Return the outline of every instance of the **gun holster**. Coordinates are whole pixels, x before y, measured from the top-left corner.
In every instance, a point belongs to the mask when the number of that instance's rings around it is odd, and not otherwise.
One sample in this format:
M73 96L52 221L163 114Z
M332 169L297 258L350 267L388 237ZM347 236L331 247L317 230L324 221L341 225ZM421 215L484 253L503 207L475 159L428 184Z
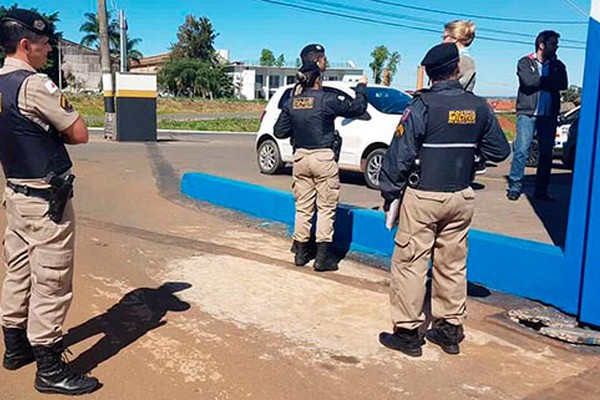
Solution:
M339 162L339 160L341 152L342 143L343 141L341 136L337 130L334 133L334 137L332 145L332 150L334 153L334 158L336 162Z
M67 175L64 179L51 172L45 177L45 181L51 186L52 195L49 201L49 209L48 213L49 217L53 222L58 223L62 221L63 214L67 203L73 196L73 183L75 176L71 174Z

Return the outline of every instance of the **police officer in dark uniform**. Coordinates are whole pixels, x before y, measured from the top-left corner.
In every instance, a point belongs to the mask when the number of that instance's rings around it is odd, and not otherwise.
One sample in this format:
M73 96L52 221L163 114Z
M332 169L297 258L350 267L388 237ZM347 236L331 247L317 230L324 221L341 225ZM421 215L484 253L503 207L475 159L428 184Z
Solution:
M337 117L353 118L361 115L367 110L366 77L361 78L356 88L356 98L352 100L324 90L322 86L322 75L326 68L327 62L324 47L316 43L305 47L301 53L303 64L299 71L298 82L291 97L284 105L273 132L278 139L291 138L294 147L293 180L292 188L296 204L295 226L293 236L295 253L295 265L300 266L306 265L312 257L309 242L311 236L312 222L316 207L317 212L316 233L317 248L314 267L315 271L332 271L338 269L337 262L331 253L331 245L334 233L333 227L339 196L339 170L335 153L336 137L334 122Z
M459 51L454 43L436 45L427 54L422 62L433 84L432 89L419 91L404 114L383 163L380 180L382 196L385 200L384 209L388 212L396 199L400 199L399 222L391 268L391 311L394 333L380 333L380 342L386 346L416 357L421 356L424 340L419 331L425 320L423 309L429 263L433 261L432 306L433 328L427 331L426 338L450 354L459 354L459 344L464 338L462 326L466 317L467 282L466 276L467 236L474 210L474 190L470 187L474 171L474 156L476 152L495 163L505 160L510 154L509 144L493 112L485 100L465 91L458 80Z
M60 90L46 75L36 73L36 69L43 67L51 50L50 40L54 35L52 26L39 14L28 10L18 9L10 12L0 22L0 45L7 55L3 66L0 70L0 158L7 184L2 204L6 211L7 223L4 239L4 256L6 264L6 276L2 287L1 306L1 321L5 345L3 367L14 371L36 360L37 366L35 387L39 392L77 395L91 392L100 386L98 380L73 371L63 359L62 327L72 299L73 260L75 237L75 218L71 202L73 177L71 173L72 163L64 144L86 143L88 139L88 131L85 123Z

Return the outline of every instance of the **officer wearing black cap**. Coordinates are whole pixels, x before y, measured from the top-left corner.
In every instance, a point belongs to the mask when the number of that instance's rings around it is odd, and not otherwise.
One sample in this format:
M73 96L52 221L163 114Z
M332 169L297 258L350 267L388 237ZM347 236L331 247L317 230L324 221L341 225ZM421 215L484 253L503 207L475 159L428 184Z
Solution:
M0 45L7 56L0 72L0 158L7 184L3 205L6 210L7 224L4 240L4 254L7 269L1 297L1 321L5 344L3 367L14 371L36 360L37 366L35 388L41 392L74 395L93 392L99 385L98 380L72 371L62 358L63 347L62 330L66 315L72 299L72 286L75 219L71 201L73 176L71 172L72 164L64 144L87 143L88 133L85 123L56 85L46 76L35 71L44 66L51 50L50 42L54 34L52 25L36 12L17 8L9 12L0 22Z
M293 181L292 187L296 205L296 210L294 234L295 263L298 267L306 265L312 257L309 241L311 236L312 222L316 208L317 212L316 234L317 248L314 267L315 271L331 271L339 269L330 249L334 233L333 227L340 189L339 170L333 149L336 142L334 122L337 117L353 118L362 115L367 109L366 85L367 78L363 77L355 89L356 98L352 100L322 89L322 75L326 68L327 62L324 47L316 43L305 47L301 53L303 64L298 73L298 82L291 97L284 105L280 116L274 128L274 135L279 138L291 138L294 146Z
M427 54L422 62L433 84L432 89L419 91L404 114L383 163L380 179L381 192L385 200L384 208L388 213L395 200L400 199L399 222L391 268L391 309L394 333L380 333L380 342L386 346L416 357L421 356L424 340L419 331L425 321L423 306L425 298L427 273L432 259L433 275L431 306L434 326L425 334L428 340L439 345L449 354L459 354L459 344L464 338L462 326L466 317L467 282L466 276L467 236L474 210L474 191L470 186L473 174L475 151L494 162L504 161L510 154L509 144L494 114L486 101L464 90L458 79L459 52L454 43L436 45Z

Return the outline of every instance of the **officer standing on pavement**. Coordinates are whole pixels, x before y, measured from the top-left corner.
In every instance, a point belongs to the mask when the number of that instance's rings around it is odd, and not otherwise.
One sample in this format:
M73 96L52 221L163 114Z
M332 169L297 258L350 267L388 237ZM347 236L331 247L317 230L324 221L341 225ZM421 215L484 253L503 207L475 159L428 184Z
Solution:
M427 275L431 258L433 262L433 277L431 303L433 327L425 333L428 340L439 345L449 354L459 354L459 344L464 338L462 326L466 317L467 282L466 276L467 236L474 210L474 191L470 186L474 170L474 155L476 151L492 162L504 161L510 154L509 144L494 114L485 100L465 91L459 81L459 51L454 43L436 45L427 54L422 62L433 84L431 89L418 92L403 117L382 165L380 185L386 212L394 200L401 199L399 222L391 268L391 311L394 333L380 333L380 342L385 346L416 357L421 356L424 340L419 330L425 322L424 305Z
M294 148L292 189L296 205L295 225L293 237L295 250L295 265L304 266L311 260L310 242L312 221L316 207L317 212L316 233L317 250L314 267L315 271L332 271L338 269L337 262L331 253L331 245L334 234L334 220L340 193L339 170L335 153L336 137L334 122L337 117L353 118L361 115L367 110L366 77L361 78L355 90L356 98L352 100L334 93L323 90L322 81L327 62L324 47L316 43L305 47L301 53L303 64L299 71L297 84L291 97L284 105L280 116L274 127L274 133L277 138L291 138Z
M37 366L35 388L41 392L74 395L92 392L100 385L97 379L73 372L63 358L62 327L71 302L75 235L75 217L71 203L73 175L70 175L72 164L64 144L79 144L88 142L88 131L85 123L55 84L45 75L36 73L36 69L44 67L51 49L50 41L54 35L52 26L38 13L21 9L10 11L0 22L0 45L7 56L0 73L0 159L6 180L3 205L6 210L7 225L4 238L6 273L1 295L1 321L5 344L3 367L14 371L36 360Z

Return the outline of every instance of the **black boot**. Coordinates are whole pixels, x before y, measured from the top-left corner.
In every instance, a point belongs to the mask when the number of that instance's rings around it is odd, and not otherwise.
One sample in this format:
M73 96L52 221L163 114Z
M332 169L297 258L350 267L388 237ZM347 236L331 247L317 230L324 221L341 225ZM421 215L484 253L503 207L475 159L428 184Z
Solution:
M425 341L419 333L417 328L411 330L400 328L396 328L393 334L385 332L380 333L379 338L380 343L389 348L403 352L403 353L413 357L420 357L422 354L422 347L425 343Z
M454 325L444 321L438 321L434 323L434 327L426 332L426 338L433 343L439 345L443 351L449 354L455 355L460 353L459 343L465 339L463 327L460 325Z
M50 347L40 346L33 346L33 349L37 363L37 370L35 382L35 387L39 392L46 393L56 393L68 395L79 395L94 392L99 386L99 381L95 378L86 376L72 371L70 367L63 359L62 354L64 350L62 341Z
M330 271L334 271L338 270L338 264L330 250L331 243L325 242L317 243L317 249L314 266L314 270L319 272Z
M26 329L10 328L3 327L4 340L5 346L5 352L3 360L3 365L6 370L16 370L35 361L35 358L30 344L27 338Z
M310 246L310 242L302 242L294 241L293 246L295 249L295 256L294 261L296 266L304 266L312 259L311 255Z

